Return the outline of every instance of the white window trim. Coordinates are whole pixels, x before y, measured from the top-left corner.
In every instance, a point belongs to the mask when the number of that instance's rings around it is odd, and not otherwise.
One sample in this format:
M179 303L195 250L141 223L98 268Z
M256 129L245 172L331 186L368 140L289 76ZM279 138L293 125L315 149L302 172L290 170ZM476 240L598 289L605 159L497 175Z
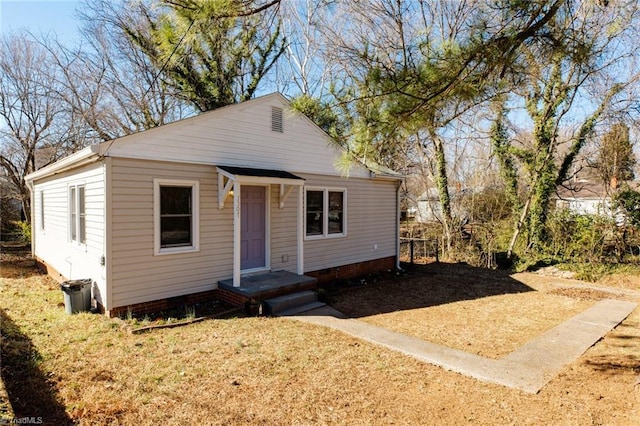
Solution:
M195 252L199 252L199 236L200 232L199 225L199 181L195 180L156 179L154 181L154 255L163 255ZM192 245L188 246L161 248L160 221L160 186L174 186L191 187L192 191Z
M68 197L68 238L69 242L77 244L79 246L86 247L87 243L87 223L86 219L87 215L86 208L86 198L87 194L86 190L86 186L84 182L75 184L68 185L67 191ZM81 230L80 227L80 193L79 188L84 188L84 199L85 203L84 210L85 219L84 223L85 225L84 232L85 242L80 241ZM75 221L71 210L72 206L71 197L72 189L75 190ZM72 229L75 229L75 238L73 238Z
M347 188L329 187L310 187L304 186L304 226L303 230L304 234L304 240L314 240L338 238L342 238L347 237ZM307 191L323 191L323 235L307 235ZM328 213L329 209L328 203L329 199L329 192L343 192L343 233L328 233L329 225L329 217Z

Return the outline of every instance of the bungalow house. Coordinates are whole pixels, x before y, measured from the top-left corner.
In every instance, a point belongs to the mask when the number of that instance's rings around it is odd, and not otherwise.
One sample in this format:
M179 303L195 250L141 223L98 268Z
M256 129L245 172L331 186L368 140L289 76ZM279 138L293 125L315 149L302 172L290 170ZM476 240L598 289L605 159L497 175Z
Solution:
M562 209L566 209L575 214L612 216L611 205L611 197L610 195L611 189L604 185L584 180L580 180L575 182L571 182L570 185L559 187L556 191L556 207Z
M121 138L91 146L25 177L32 193L33 255L59 280L90 278L93 282L92 293L98 308L109 315L162 309L172 302L191 303L217 297L239 305L249 298L241 292L256 274L283 272L287 277L313 277L309 282L333 280L398 267L399 175L370 166L355 165L346 178L334 166L341 149L307 117L292 110L286 98L276 93Z

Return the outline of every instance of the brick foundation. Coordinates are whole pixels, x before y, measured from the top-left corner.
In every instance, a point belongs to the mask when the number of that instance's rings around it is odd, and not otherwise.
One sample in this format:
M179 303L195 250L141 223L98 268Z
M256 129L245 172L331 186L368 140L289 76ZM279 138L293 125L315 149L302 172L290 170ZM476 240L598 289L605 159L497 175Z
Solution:
M233 306L243 306L245 303L250 301L250 298L246 296L222 289L218 289L218 299Z
M98 307L101 312L106 314L110 317L121 316L126 316L129 311L135 314L146 314L179 307L186 305L191 305L220 299L217 289L208 291L195 293L191 294L141 303L115 308L106 312L102 306Z
M117 307L108 311L101 305L98 305L98 311L111 317L127 315L128 311L137 314L146 314L188 305L216 300L220 300L234 306L242 306L251 301L248 297L220 289L213 290L136 304L128 306ZM350 279L382 271L392 270L396 268L396 256L392 256L384 258L304 273L306 275L316 278L318 285L328 284L339 280ZM44 262L38 259L38 265L51 276L63 282L64 277Z
M328 284L335 281L354 278L367 275L373 273L394 270L396 267L396 256L390 256L390 257L341 266L315 271L305 273L305 275L313 277L317 279L319 285Z

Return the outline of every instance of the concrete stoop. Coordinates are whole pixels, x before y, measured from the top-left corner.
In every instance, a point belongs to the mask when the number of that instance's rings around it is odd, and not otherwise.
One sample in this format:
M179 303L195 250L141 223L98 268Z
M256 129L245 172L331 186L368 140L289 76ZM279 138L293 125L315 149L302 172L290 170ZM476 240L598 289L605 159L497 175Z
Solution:
M318 297L316 292L308 290L308 291L297 292L265 300L262 305L264 315L283 316L295 315L303 313L326 305L318 301Z

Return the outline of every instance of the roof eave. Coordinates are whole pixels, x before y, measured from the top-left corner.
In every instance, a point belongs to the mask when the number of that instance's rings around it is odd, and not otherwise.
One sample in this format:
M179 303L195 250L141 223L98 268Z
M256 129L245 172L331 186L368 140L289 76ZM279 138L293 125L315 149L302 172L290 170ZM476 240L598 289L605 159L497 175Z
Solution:
M52 164L36 171L25 176L24 181L31 182L68 170L77 166L94 156L97 158L100 150L100 145L91 145Z

